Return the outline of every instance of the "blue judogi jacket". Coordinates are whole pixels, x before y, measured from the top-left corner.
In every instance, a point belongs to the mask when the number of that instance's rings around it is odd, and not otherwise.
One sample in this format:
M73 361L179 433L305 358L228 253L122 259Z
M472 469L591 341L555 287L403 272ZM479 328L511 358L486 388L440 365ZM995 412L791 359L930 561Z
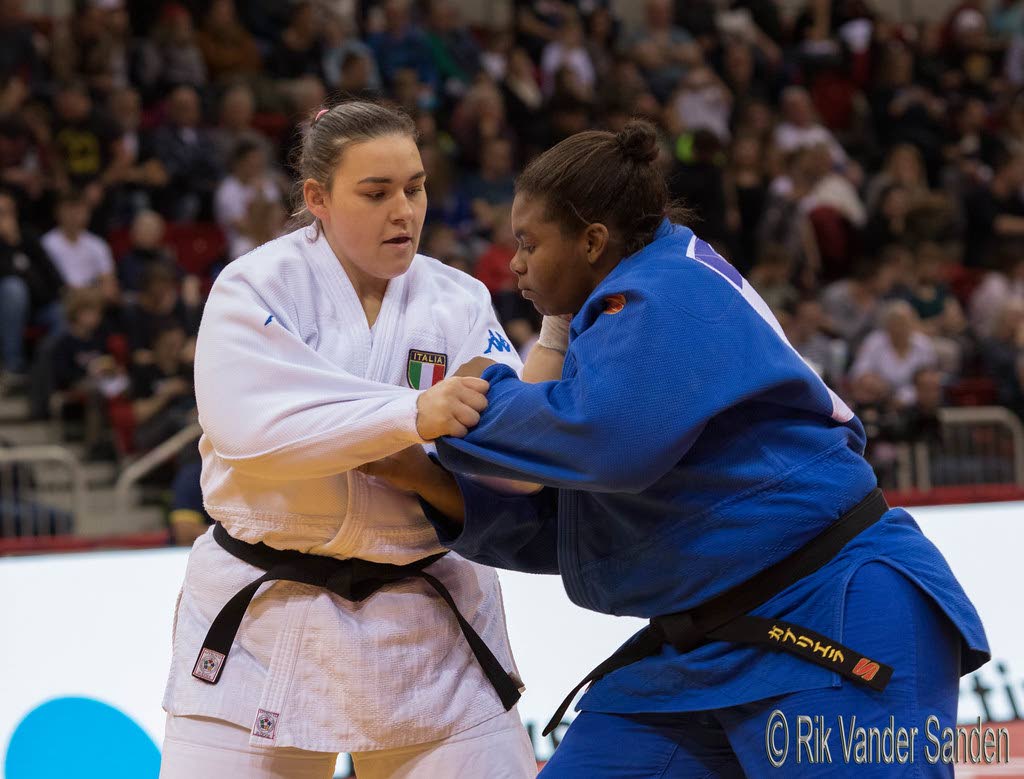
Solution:
M441 464L455 473L467 507L461 528L427 507L441 542L469 559L500 568L560 575L571 601L598 612L647 618L691 608L745 580L809 542L877 486L872 470L862 456L866 437L859 420L789 345L770 310L745 280L690 229L664 222L649 245L623 261L602 281L572 321L562 380L527 385L508 366L490 366L482 376L490 382L489 406L465 439L441 438L436 445ZM839 675L790 655L733 643L711 642L683 655L667 644L660 653L613 672L590 687L579 709L615 712L678 712L733 705L800 690L839 685ZM858 567L869 561L887 562L917 584L945 612L964 638L963 673L988 660L988 645L979 618L944 559L907 512L894 508L824 567L771 598L751 614L784 619L841 641L845 587ZM549 485L535 496L503 495L461 474L495 476Z

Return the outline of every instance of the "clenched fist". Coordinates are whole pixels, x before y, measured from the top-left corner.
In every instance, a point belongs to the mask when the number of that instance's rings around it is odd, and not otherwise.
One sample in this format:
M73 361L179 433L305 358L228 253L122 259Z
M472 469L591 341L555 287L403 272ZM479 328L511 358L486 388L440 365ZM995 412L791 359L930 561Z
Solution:
M488 382L478 378L454 376L442 381L424 392L417 400L417 412L416 425L418 434L425 440L430 441L442 436L464 437L480 420L480 414L487 406L486 393L489 387Z

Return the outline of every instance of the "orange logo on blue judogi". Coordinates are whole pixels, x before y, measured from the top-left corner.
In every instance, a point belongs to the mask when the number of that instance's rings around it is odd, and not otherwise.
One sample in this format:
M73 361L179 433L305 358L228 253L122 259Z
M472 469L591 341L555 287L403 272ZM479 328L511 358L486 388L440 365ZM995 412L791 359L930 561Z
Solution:
M624 295L616 293L608 296L604 299L605 308L603 312L605 314L613 315L619 313L624 307L626 303L626 300Z

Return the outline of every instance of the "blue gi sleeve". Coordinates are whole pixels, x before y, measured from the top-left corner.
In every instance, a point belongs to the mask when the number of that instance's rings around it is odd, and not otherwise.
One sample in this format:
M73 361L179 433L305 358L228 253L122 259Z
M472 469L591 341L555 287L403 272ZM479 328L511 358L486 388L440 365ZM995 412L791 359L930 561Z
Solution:
M549 488L528 496L516 495L502 495L474 482L472 478L454 474L465 503L465 521L461 528L425 501L420 501L427 519L434 527L441 544L476 562L498 568L538 574L558 574L557 547L557 491Z
M600 313L570 344L562 380L535 384L522 383L508 367L491 365L482 376L490 382L489 403L478 425L463 439L444 438L436 441L439 458L448 470L537 482L545 485L592 491L639 492L655 482L681 459L713 416L753 391L747 382L749 350L730 338L742 336L728 325L730 305L718 311L714 323L698 317L647 291L628 291L624 307L616 313Z

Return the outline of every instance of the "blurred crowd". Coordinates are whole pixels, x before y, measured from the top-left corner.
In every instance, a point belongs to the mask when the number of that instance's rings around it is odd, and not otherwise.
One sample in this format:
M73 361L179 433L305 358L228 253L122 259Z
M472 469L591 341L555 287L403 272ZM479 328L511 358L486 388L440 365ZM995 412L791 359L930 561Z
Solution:
M388 98L417 120L430 204L420 251L476 276L487 285L510 338L525 353L535 337L539 318L516 292L508 263L516 249L508 221L515 174L539 151L584 128L618 129L632 116L648 117L661 130L663 167L673 193L698 214L694 228L745 274L777 315L792 344L859 413L870 430L875 465L886 468L886 443L934 439L937 409L949 404L997 404L1024 411L1024 1L966 0L935 21L896 20L888 5L856 0L810 0L789 15L773 0L645 0L639 20L620 20L607 0L513 0L510 24L469 26L450 0L191 1L79 0L68 17L29 17L21 0L0 0L0 366L6 391L29 390L35 417L57 416L84 439L88 457L119 458L144 452L196 418L190 362L205 293L223 265L284 231L294 207L291 164L305 127L320 106L350 96ZM178 505L198 512L194 453L169 470Z

